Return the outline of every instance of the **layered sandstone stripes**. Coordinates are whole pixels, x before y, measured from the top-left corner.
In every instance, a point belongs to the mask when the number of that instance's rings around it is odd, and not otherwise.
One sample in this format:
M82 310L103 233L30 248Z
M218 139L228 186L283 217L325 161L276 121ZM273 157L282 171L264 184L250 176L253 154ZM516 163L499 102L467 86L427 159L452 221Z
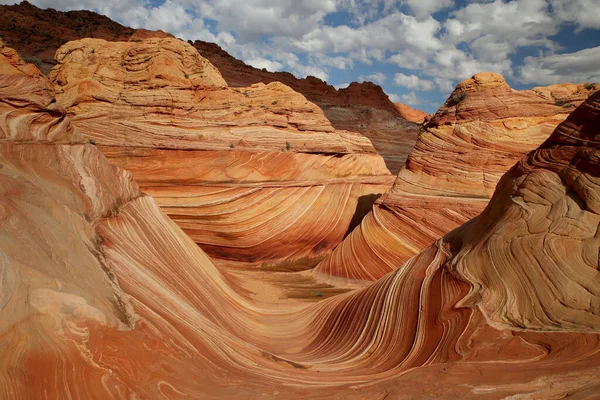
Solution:
M335 130L320 109L282 83L258 84L244 88L229 88L219 72L190 45L176 39L151 39L138 42L111 43L96 38L67 43L57 51L58 66L50 76L57 93L57 102L67 109L74 125L107 156L110 162L130 171L144 192L154 196L159 205L209 254L222 260L276 267L301 262L307 267L314 265L336 246L364 213L361 209L389 187L393 178L367 138L355 132Z
M141 194L128 172L110 165L95 146L81 141L69 118L49 105L12 103L11 98L27 99L24 88L41 87L35 76L21 70L22 63L1 53L0 63L17 67L0 76L0 84L16 95L0 97L2 118L15 111L46 117L41 119L22 117L13 121L10 130L30 133L26 138L6 134L3 124L0 146L0 364L0 394L5 398L356 398L538 398L591 397L600 387L600 278L598 267L600 208L600 92L588 99L536 150L524 157L501 180L488 206L478 217L443 237L393 272L366 287L314 303L270 304L249 299L240 282L219 269L199 247L161 211L151 197ZM46 119L52 119L66 132L48 140Z
M255 68L231 56L214 43L196 41L191 43L202 56L216 66L230 87L248 87L254 84L280 82L305 96L310 101L320 107L335 128L359 132L370 139L378 153L384 158L387 167L396 176L416 140L419 128L418 124L422 123L426 113L412 109L405 105L392 103L381 87L370 82L354 82L347 87L339 90L319 79L311 76L300 79L288 72L272 72ZM113 41L138 41L143 39L173 37L170 33L125 27L103 16L87 10L62 12L51 9L41 9L27 2L13 5L0 5L0 35L8 45L32 62L36 63L45 74L57 63L54 57L56 50L68 42L90 37Z
M337 89L318 78L310 76L303 79L298 79L288 72L270 72L264 69L260 70L234 58L215 44L201 41L196 41L191 44L217 67L229 85L233 87L244 87L259 83L281 82L295 90L320 107L328 119L336 129L356 131L369 138L377 151L384 159L388 168L393 174L397 174L405 161L417 138L420 124L424 121L425 113L405 105L392 103L381 87L371 82L353 82L345 88Z
M339 277L354 280L374 280L393 270L441 236L478 215L487 204L500 178L519 158L542 143L559 123L594 90L594 85L574 84L556 85L519 92L510 88L500 75L489 73L481 73L459 84L445 104L429 121L391 189L379 199L372 213L367 215L360 225L315 270L318 274L327 278Z

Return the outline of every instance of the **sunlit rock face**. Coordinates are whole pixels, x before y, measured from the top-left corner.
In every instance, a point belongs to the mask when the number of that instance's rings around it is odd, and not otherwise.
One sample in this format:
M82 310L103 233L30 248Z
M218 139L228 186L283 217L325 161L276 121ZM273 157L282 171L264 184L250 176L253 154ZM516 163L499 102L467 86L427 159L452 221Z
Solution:
M348 278L355 280L375 280L389 272L448 232L479 214L487 204L501 176L522 156L542 143L561 121L594 90L594 85L576 84L555 85L524 91L516 91L510 88L499 74L481 73L460 83L446 102L427 124L390 191L380 198L375 208L335 251L318 266L317 271L325 276Z
M290 302L282 304L255 301L248 296L241 281L222 271L183 231L164 214L151 197L141 193L129 173L110 164L96 146L86 142L66 114L57 106L50 83L0 44L0 323L0 397L12 399L51 398L359 398L568 398L593 398L600 388L600 276L598 268L600 201L600 92L590 97L536 150L525 156L501 179L488 206L479 216L444 236L395 271L364 288L311 303Z
M230 87L247 87L257 83L281 82L295 90L320 107L335 128L359 132L370 139L378 153L384 158L387 167L395 176L406 159L416 140L420 124L426 115L421 111L412 109L405 105L392 103L381 87L370 82L352 83L349 87L337 90L320 79L310 76L301 80L287 72L271 72L255 68L231 56L214 43L196 41L191 43L202 56L216 66ZM168 33L143 29L134 29L121 25L105 16L86 10L63 12L52 9L41 9L27 2L13 5L0 5L0 35L10 47L14 48L29 61L36 63L45 74L57 63L54 57L56 50L69 41L91 37L112 41L136 41L151 38L174 37Z
M57 94L57 102L66 109L76 127L106 155L110 162L131 172L143 191L153 196L166 213L210 255L225 261L278 266L301 262L306 267L314 265L336 246L353 226L368 210L373 201L391 185L393 178L367 138L355 132L335 130L320 109L282 83L258 84L245 88L229 88L219 72L190 45L176 39L153 39L136 42L106 42L96 38L67 43L57 51L58 66L49 74Z
M402 104L394 104L380 86L370 82L353 82L346 88L337 89L318 78L311 76L300 80L289 72L272 72L255 68L233 57L215 44L202 41L189 42L205 57L218 68L229 85L233 87L243 87L258 83L281 82L302 94L310 101L318 105L335 128L359 132L369 138L377 152L383 157L389 170L395 175L400 170L417 139L420 124L424 121L426 113Z

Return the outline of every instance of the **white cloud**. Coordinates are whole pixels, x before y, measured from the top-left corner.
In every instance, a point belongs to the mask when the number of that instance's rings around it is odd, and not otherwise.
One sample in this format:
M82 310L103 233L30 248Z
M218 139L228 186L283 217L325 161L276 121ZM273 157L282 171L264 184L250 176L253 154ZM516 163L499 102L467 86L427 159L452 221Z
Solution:
M409 93L401 96L400 98L402 103L404 103L412 106L420 104L420 101L414 92Z
M376 83L380 85L383 85L387 79L387 77L384 73L376 72L367 76L360 76L358 77L358 81L362 81L362 82L366 81L370 81Z
M394 82L397 86L401 86L406 87L410 89L421 90L432 90L434 87L434 83L428 80L422 79L415 75L406 75L402 73L397 73L394 77Z
M349 83L341 83L343 84L334 85L334 88L338 89L337 90L346 88L351 84Z
M556 21L552 19L548 3L544 0L516 0L508 2L501 0L496 0L489 3L472 3L463 8L452 13L452 17L444 22L444 27L446 31L445 42L452 47L460 43L467 43L475 56L483 62L495 62L504 60L519 47L531 45L543 46L552 49L552 43L547 37L557 33L557 26Z
M267 69L267 70L272 72L279 71L283 68L283 64L279 62L274 61L263 58L253 58L255 59L251 59L247 60L247 64L259 69Z
M240 43L247 43L255 41L264 35L275 35L279 37L299 37L312 31L320 25L325 15L336 10L336 4L334 0L317 1L313 0L246 0L242 2L238 0L207 0L197 4L198 15L218 21L219 29L227 31L236 32Z
M561 54L555 54L544 56L525 58L523 66L519 67L519 77L521 81L525 83L544 84L544 85L565 82L572 82L576 83L585 82L600 82L600 70L598 67L600 64L600 46L571 53Z
M311 54L310 57L312 61L321 65L343 70L353 68L354 64L353 60L349 57L337 56L328 56L324 54Z
M587 28L600 29L600 0L551 0L550 3L554 11L556 18L560 20L575 23L580 28Z
M454 6L454 0L405 0L401 2L404 3L414 12L417 17L422 18L427 16L434 12L442 10Z
M349 53L362 49L371 55L383 56L382 51L399 51L405 48L424 53L443 48L441 41L435 36L441 28L441 23L430 17L421 22L412 16L397 12L358 28L354 28L344 25L334 27L328 26L323 26L289 42L293 48L310 53L318 52ZM289 41L279 38L276 43L283 45Z
M400 97L396 94L388 94L389 99L394 103L400 103Z

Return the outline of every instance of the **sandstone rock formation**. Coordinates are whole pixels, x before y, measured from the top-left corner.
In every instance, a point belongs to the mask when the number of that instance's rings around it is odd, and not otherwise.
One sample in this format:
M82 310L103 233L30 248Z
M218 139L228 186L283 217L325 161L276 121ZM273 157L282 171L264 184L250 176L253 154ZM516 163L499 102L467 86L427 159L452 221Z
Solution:
M416 141L419 128L417 124L423 123L424 113L401 104L393 104L379 86L370 82L360 83L353 82L348 88L338 90L317 78L296 79L292 74L284 72L275 73L254 68L231 56L215 44L196 40L192 45L219 70L230 87L246 87L258 83L281 82L295 90L320 107L336 129L357 131L368 137L378 152L384 157L387 167L396 175ZM87 11L60 12L52 9L42 10L25 1L17 5L0 6L0 37L29 61L36 64L43 72L48 73L55 64L54 55L58 48L69 41L85 38L97 38L113 41L134 41L152 38L164 38L173 36L161 31L150 31L125 27L103 16Z
M311 304L292 303L275 306L250 300L238 282L215 266L202 250L162 213L151 197L141 194L129 173L110 165L94 145L86 143L53 98L52 89L44 77L0 44L0 321L0 397L5 398L338 398L566 398L591 398L600 388L600 276L598 268L600 209L600 91L592 96L569 117L539 149L528 154L502 178L492 199L481 215L442 238L394 272L363 289Z
M190 45L176 39L154 39L137 42L109 42L99 39L86 39L67 43L57 51L58 66L49 74L57 93L57 102L67 110L75 126L105 154L112 163L130 171L144 192L153 196L166 213L208 253L217 258L239 262L275 265L303 262L307 267L315 264L341 241L353 222L364 206L386 190L393 181L382 159L364 136L353 132L335 130L319 108L282 83L258 84L245 88L229 88L219 72Z
M395 106L401 117L407 120L415 123L420 124L424 123L426 118L429 115L423 111L416 109L414 109L407 105L400 103L394 103Z
M144 29L137 30L123 26L102 15L86 10L62 12L50 8L43 10L23 0L20 4L0 6L0 36L7 46L16 49L25 60L36 65L42 72L47 74L56 63L54 56L57 49L68 41L80 39L86 37L118 41L145 39L151 37L158 37L173 36L160 31L148 31Z
M443 106L429 121L390 191L379 199L375 208L335 251L319 265L316 271L320 274L360 280L375 280L394 269L442 236L480 213L488 202L500 178L519 158L542 143L559 123L594 90L594 85L574 84L555 85L520 92L511 89L499 74L481 73L460 83Z
M247 86L260 82L267 83L279 81L301 93L309 100L319 106L335 128L360 132L369 138L380 155L385 159L387 167L395 175L404 163L417 138L419 130L418 124L422 123L426 115L425 113L405 105L392 103L381 87L371 82L351 83L348 87L337 90L318 78L310 76L304 79L297 79L289 72L273 72L256 69L233 57L223 50L217 44L200 41L196 41L191 44L217 67L230 86Z

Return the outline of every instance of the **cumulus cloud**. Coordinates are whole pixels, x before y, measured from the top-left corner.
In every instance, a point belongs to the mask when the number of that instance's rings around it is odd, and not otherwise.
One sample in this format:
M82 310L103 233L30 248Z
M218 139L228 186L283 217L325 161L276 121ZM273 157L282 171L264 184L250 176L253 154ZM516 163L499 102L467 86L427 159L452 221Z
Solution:
M406 87L410 89L423 90L432 90L434 87L434 82L424 79L422 79L415 75L406 75L402 73L396 73L394 77L394 82L396 85Z
M247 60L247 63L252 66L259 69L267 69L267 70L272 72L279 71L283 68L283 64L275 61L270 60L263 58L253 58L255 59L251 59Z
M391 93L393 94L388 94L389 99L394 103L400 103L400 97L396 94L395 94Z
M359 76L358 79L360 81L370 81L376 83L380 85L383 85L387 79L386 75L380 72L376 72L367 76Z
M410 93L400 96L401 102L409 105L414 106L420 104L420 100L414 92L410 92Z
M454 11L451 17L443 23L446 30L445 42L451 45L466 43L481 62L493 62L505 60L509 53L515 52L519 47L536 45L552 49L553 44L547 37L556 33L558 28L556 22L550 14L550 9L546 0L518 0L507 2L496 0L490 3L472 3L461 9Z
M551 0L550 2L551 6L554 11L554 16L559 20L574 23L581 29L585 28L600 29L600 0Z
M551 84L565 82L600 82L600 70L598 67L600 64L600 46L571 53L534 57L526 57L523 66L519 67L519 77L521 81L525 83L544 84Z
M217 21L219 30L236 32L240 43L254 42L264 35L276 35L280 37L299 37L312 31L320 25L325 15L336 10L336 4L334 0L324 0L320 1L308 0L246 0L242 2L235 0L206 0L197 4L197 10L203 17Z
M433 13L453 6L455 1L451 0L404 0L403 2L413 11L416 16L421 18L429 15Z

